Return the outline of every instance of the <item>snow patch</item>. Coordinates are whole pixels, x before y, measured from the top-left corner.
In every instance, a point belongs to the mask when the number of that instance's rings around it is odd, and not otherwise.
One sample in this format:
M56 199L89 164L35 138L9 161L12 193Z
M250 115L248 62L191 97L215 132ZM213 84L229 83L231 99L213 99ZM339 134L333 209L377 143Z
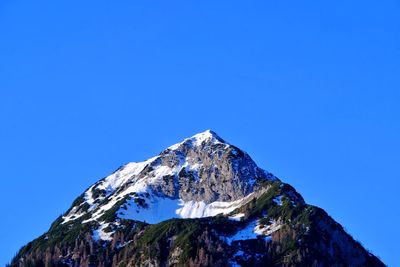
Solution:
M153 173L155 177L163 177L169 175L173 175L174 173L174 169L176 168L173 169L167 166L160 166L154 169L152 173Z
M281 224L274 220L270 220L270 223L267 225L261 225L258 220L256 227L254 228L254 232L258 234L259 235L265 235L269 236L270 235L281 228Z
M85 199L86 203L88 203L90 207L89 210L90 211L94 209L95 207L95 203L94 205L95 199L93 197L93 193L92 191L94 187L94 185L90 187L85 193Z
M67 222L75 220L81 217L87 213L83 212L77 213L77 211L80 206L76 206L71 209L71 211L65 216L63 216L63 220L62 224L67 223Z
M231 220L236 221L241 221L242 219L245 215L244 213L239 213L228 217L230 221Z
M106 229L109 225L109 223L100 223L99 227L95 230L94 229L93 234L92 236L95 241L103 240L106 241L111 241L112 239L111 235L112 237L113 232L105 232L105 227Z
M215 216L219 214L228 214L238 208L245 204L252 199L253 193L250 194L243 198L235 201L229 202L222 202L218 201L207 204L202 201L198 202L195 201L181 202L181 208L176 211L182 218L199 218L206 217Z
M180 200L176 199L164 198L157 197L153 197L148 199L144 199L148 207L143 207L137 204L134 199L130 199L127 204L127 208L125 211L122 207L117 213L118 217L125 219L129 219L133 220L142 221L147 223L154 224L173 218L180 218L176 212L177 208L180 204Z
M232 236L226 238L226 242L230 245L235 241L247 240L252 239L256 239L258 235L254 231L254 227L255 229L257 221L252 221L244 228L240 230L235 234Z
M270 241L272 240L270 236L270 235L282 227L282 226L275 221L270 221L270 225L261 225L259 221L260 220L255 220L251 222L248 225L242 229L238 231L233 235L225 238L225 241L230 245L235 241L249 240L258 238L258 236L263 236L264 240L266 241Z
M168 149L173 150L174 150L178 149L181 145L185 143L189 143L193 146L199 147L205 141L211 140L210 141L215 144L220 143L221 143L216 136L217 135L210 130L206 130L206 131L199 133L189 138L185 139L181 142L168 147Z
M105 190L108 192L112 192L123 184L127 182L127 180L128 180L134 176L136 176L150 163L154 161L157 157L155 157L148 160L141 162L132 162L127 164L109 176L104 179L103 182L96 188Z
M145 197L141 198L141 204L134 198L130 198L124 208L120 208L117 213L118 217L125 219L128 219L142 221L152 224L158 223L165 220L175 218L196 218L211 217L220 214L228 214L248 202L251 198L252 194L236 201L228 202L219 202L219 201L208 204L202 201L191 201L185 202L181 199L174 199L163 197L156 197L151 195L147 198ZM243 214L237 214L237 217L233 216L238 220L245 215Z

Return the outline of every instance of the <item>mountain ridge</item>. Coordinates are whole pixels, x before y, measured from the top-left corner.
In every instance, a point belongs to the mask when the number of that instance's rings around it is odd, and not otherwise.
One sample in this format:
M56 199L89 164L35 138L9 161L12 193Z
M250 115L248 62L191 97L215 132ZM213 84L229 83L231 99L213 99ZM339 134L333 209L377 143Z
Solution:
M368 252L322 209L307 204L297 191L257 165L246 152L226 142L210 129L195 135L167 148L154 157L142 162L127 163L108 176L95 183L76 199L69 210L55 221L47 233L22 248L10 266L301 266L385 266L376 257Z

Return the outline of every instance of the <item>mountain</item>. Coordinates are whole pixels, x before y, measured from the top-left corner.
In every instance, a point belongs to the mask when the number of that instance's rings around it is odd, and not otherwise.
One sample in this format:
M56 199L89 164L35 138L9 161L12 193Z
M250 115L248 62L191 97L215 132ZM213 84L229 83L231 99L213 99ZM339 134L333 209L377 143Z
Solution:
M10 266L116 266L120 267L137 266L385 266L380 260L365 249L322 209L306 204L301 195L292 187L258 166L247 153L223 140L216 133L207 130L166 149L157 156L142 162L128 163L91 186L75 200L69 210L53 222L48 232L24 246L11 262Z

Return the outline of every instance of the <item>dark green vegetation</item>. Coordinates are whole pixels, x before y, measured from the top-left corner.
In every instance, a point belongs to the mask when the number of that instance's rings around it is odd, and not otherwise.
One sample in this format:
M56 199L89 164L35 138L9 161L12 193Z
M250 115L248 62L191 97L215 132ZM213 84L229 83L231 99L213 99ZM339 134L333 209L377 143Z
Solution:
M376 257L370 254L321 209L306 204L300 195L290 186L279 181L261 181L266 191L230 214L245 213L242 221L229 220L228 215L197 219L173 219L152 225L134 221L118 219L116 213L119 207L123 207L129 198L122 199L115 206L102 216L100 221L111 222L118 221L117 225L110 225L105 232L115 232L111 241L94 240L92 232L99 227L97 222L81 223L88 218L84 216L76 220L63 224L60 216L52 225L48 232L24 246L13 260L10 266L119 266L228 266L234 263L244 266L349 266L349 262L353 266L384 266ZM266 226L278 221L280 228L272 233L267 240L261 236L256 239L234 241L229 244L226 239L256 220L259 220L259 224ZM82 195L73 203L83 206ZM132 195L133 200L140 204L140 196Z

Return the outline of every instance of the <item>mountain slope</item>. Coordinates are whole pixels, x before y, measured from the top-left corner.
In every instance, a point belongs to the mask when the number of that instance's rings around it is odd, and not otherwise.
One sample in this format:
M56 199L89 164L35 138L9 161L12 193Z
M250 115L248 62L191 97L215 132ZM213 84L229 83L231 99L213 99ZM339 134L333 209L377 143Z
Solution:
M385 266L376 257L369 253L321 209L306 204L303 199L291 186L284 183L270 173L259 168L247 153L226 142L211 130L198 134L166 149L157 156L143 162L126 164L107 177L94 184L75 200L70 209L53 223L48 232L23 247L12 261L11 266Z

